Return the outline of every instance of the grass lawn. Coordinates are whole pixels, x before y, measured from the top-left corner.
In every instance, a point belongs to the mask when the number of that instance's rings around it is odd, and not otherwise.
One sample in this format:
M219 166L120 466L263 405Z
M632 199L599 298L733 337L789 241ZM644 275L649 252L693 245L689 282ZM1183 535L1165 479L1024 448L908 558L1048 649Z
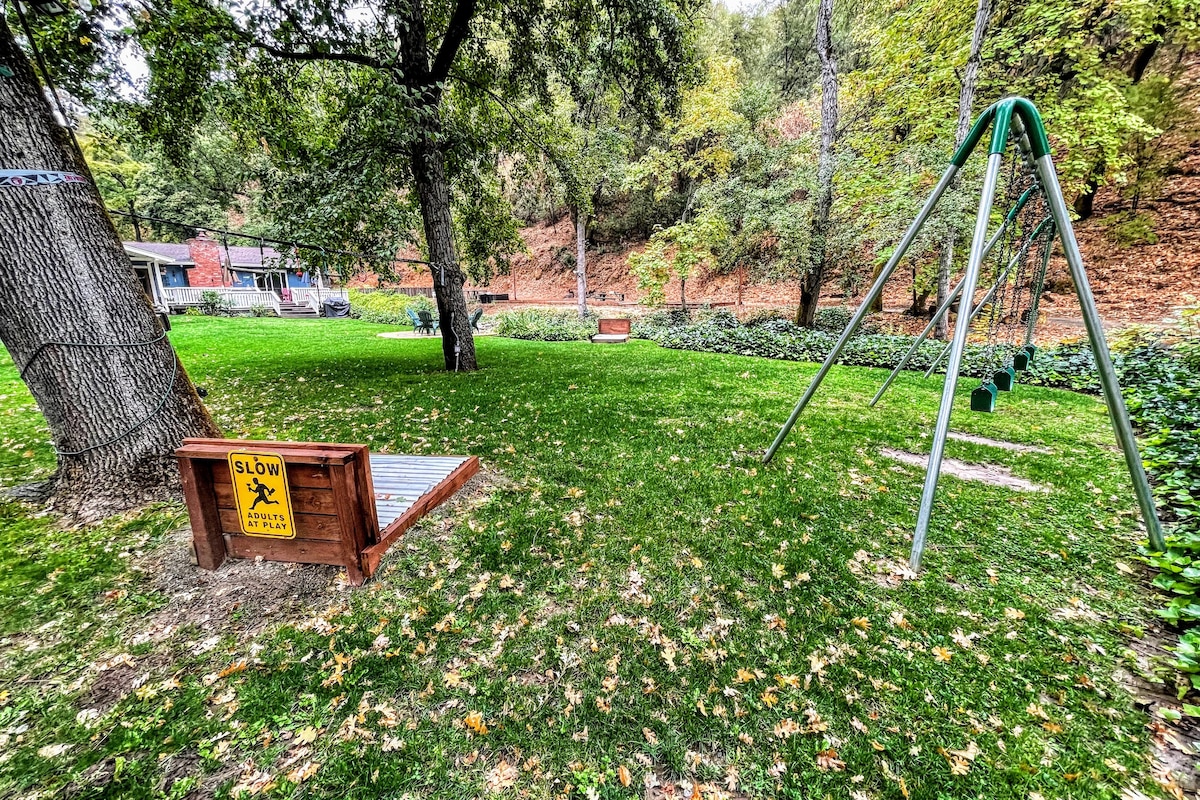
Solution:
M480 373L445 374L438 340L380 340L378 327L354 321L179 318L171 337L227 436L367 442L386 452L478 454L487 479L448 513L426 520L390 553L378 578L359 590L336 581L333 568L305 567L264 575L310 574L320 586L250 637L244 611L151 626L187 598L195 570L183 569L175 593L154 572L166 548L182 549L183 506L176 503L83 531L64 531L14 505L0 506L0 797L200 797L246 789L270 797L578 797L1115 798L1131 787L1155 796L1146 723L1120 676L1145 670L1126 643L1147 617L1146 589L1127 573L1138 537L1134 501L1101 402L1088 396L1026 388L1001 398L996 415L955 412L953 429L1050 450L1024 453L951 440L949 457L1001 465L1051 491L1030 493L944 478L921 575L903 574L924 470L879 456L881 446L926 453L940 385L906 373L876 410L865 407L885 371L836 368L771 467L758 462L815 366L666 350L642 341L616 347L479 338ZM45 474L54 461L40 420L9 359L0 355L0 484Z

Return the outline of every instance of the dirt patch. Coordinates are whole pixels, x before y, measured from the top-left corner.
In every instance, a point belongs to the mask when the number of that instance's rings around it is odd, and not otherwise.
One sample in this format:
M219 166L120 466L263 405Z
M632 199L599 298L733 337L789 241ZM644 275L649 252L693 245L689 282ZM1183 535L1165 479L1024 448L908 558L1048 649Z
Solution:
M1174 716L1182 711L1174 686L1151 681L1142 676L1153 674L1155 665L1169 662L1173 657L1169 649L1172 635L1159 624L1151 622L1145 627L1143 636L1129 641L1129 646L1137 654L1138 676L1122 670L1115 674L1134 696L1136 705L1145 710L1149 718L1146 726L1151 735L1154 776L1170 797L1200 796L1200 720L1185 716L1175 721L1163 714Z
M944 458L941 467L941 474L950 475L959 479L982 482L1019 491L1038 492L1048 492L1048 489L1016 476L1007 468L990 464L972 464L954 459ZM928 456L915 454L883 447L879 454L907 464L928 468Z
M1016 452L1033 452L1047 454L1053 452L1047 448L992 439L986 437L956 432L948 432L949 438L959 441L998 448Z
M102 716L128 694L142 685L153 671L167 663L169 658L160 653L151 653L137 658L124 654L120 655L110 660L93 666L96 671L96 677L79 702L80 708L91 709Z
M142 635L152 640L166 639L179 627L193 624L215 632L228 629L233 614L238 613L237 626L242 636L253 636L292 615L328 605L330 598L345 587L336 580L341 569L332 566L284 563L255 560L229 560L216 571L203 570L192 563L190 552L191 530L183 529L172 534L164 545L151 554L142 568L152 579L154 588L169 598L168 604L153 615Z

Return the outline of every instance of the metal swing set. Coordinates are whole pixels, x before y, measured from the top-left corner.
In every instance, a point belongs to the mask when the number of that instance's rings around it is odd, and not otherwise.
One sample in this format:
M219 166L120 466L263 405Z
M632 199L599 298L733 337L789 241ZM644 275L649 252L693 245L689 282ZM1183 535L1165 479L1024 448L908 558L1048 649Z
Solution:
M988 158L965 275L949 294L869 404L876 404L955 300L960 305L952 338L926 373L927 378L948 354L946 372L910 556L911 569L919 569L927 536L950 423L953 400L972 323L985 308L990 309L989 335L994 329L1003 298L1014 274L1014 297L1018 297L1023 283L1032 283L1023 347L1003 349L998 369L972 392L972 409L991 412L998 391L1011 389L1017 373L1028 367L1037 352L1032 341L1047 266L1056 235L1064 252L1076 291L1110 417L1129 472L1152 550L1164 550L1163 534L1091 289L1053 162L1044 124L1032 101L1015 96L996 102L979 117L867 294L763 458L763 464L769 463L865 316L882 294L882 289L964 165L990 129ZM1005 254L1011 249L1022 213L1035 205L1044 206L1047 215L1030 230L1009 261L1002 257L991 287L978 303L973 302L985 262L1000 243ZM1005 156L1011 147L1016 149L1008 190L1014 194L1019 163L1032 184L1017 198L994 234L988 236L994 202ZM1029 250L1038 239L1044 237L1040 263L1030 281L1024 272Z

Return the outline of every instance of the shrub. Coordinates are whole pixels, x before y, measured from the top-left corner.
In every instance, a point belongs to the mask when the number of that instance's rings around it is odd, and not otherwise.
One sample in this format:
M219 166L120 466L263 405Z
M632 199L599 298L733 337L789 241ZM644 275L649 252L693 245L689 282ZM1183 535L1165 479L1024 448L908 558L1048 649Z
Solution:
M492 318L496 333L509 338L546 341L563 341L586 340L596 333L597 327L594 317L580 318L575 311L553 311L541 309L505 310Z
M265 305L257 304L251 306L250 310L252 317L260 317L275 316L275 313L273 309Z
M348 293L348 299L351 305L350 317L371 323L397 325L411 325L407 312L411 310L415 312L423 310L433 312L437 307L432 299L424 296L415 296L392 292L387 290L379 290L372 292L363 292L351 289Z
M818 330L836 334L840 334L849 323L852 316L851 311L846 305L829 308L820 308L816 311L814 319L814 327Z
M201 294L201 299L199 307L201 313L208 316L228 315L228 303L222 294L215 290L204 290Z
M1130 214L1126 213L1113 216L1105 222L1109 231L1110 237L1118 246L1125 247L1147 244L1154 244L1159 241L1154 229L1153 219L1149 215L1143 214Z

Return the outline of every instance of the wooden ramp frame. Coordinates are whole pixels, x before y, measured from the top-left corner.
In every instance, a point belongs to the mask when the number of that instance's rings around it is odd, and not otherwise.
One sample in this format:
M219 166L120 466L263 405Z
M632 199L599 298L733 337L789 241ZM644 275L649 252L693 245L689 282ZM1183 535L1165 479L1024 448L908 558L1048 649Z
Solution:
M344 566L352 584L360 585L375 572L388 548L416 521L454 494L480 469L477 456L372 455L365 445L210 439L186 439L177 451L198 565L206 569L215 570L228 558L262 558L269 560ZM227 460L230 452L245 450L278 454L285 462L296 533L291 539L245 535L241 529Z

